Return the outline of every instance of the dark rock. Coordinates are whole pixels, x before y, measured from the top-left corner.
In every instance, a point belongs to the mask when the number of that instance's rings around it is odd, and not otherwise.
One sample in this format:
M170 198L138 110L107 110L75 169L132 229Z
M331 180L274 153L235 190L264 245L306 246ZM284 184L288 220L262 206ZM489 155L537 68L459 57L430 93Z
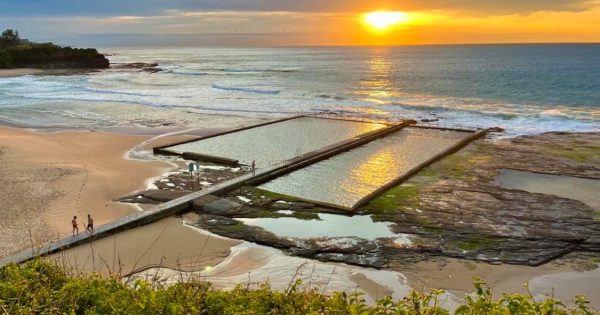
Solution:
M392 231L409 235L410 242L399 242L394 238L383 238L372 241L352 237L340 238L300 239L280 237L257 227L245 225L226 216L263 216L280 209L320 211L328 210L305 202L278 203L268 198L258 198L243 189L226 195L229 200L216 202L208 212L220 215L201 213L196 226L220 235L284 249L292 255L378 268L398 268L404 264L449 257L488 262L492 264L504 263L537 266L580 251L600 254L600 224L593 209L581 202L555 196L502 188L493 183L500 169L509 168L595 178L600 178L600 169L592 156L589 161L579 161L547 153L548 149L576 148L578 144L591 147L600 145L600 133L581 138L570 134L547 134L534 137L522 137L490 143L478 143L459 153L463 159L442 160L431 167L435 175L422 175L407 182L418 188L413 202L407 203L398 202L397 208L379 212L369 209L359 210L375 212L374 219L393 222ZM250 205L242 205L235 201L238 195L252 200Z
M132 203L153 204L158 204L173 200L184 196L192 192L191 191L187 191L153 190L147 190L117 199L117 201L122 202Z
M154 73L162 71L162 69L158 67L158 63L149 63L138 62L134 63L129 63L113 64L110 68L117 69L124 69L139 70L145 72Z
M304 202L296 202L289 204L289 206L285 209L295 210L299 210L312 209L316 207L315 204Z

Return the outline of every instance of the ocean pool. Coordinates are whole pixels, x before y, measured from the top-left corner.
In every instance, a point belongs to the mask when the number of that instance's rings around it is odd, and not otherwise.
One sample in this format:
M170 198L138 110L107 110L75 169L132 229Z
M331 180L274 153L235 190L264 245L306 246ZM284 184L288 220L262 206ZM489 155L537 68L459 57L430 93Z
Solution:
M237 160L243 164L249 165L255 159L257 168L268 168L300 155L385 127L384 124L365 122L307 117L302 117L253 128L206 139L164 148L178 153L191 152L223 157Z
M312 201L352 208L358 201L387 183L408 172L415 167L460 141L472 133L466 132L450 131L416 128L406 128L390 135L349 151L275 179L260 186L259 188Z

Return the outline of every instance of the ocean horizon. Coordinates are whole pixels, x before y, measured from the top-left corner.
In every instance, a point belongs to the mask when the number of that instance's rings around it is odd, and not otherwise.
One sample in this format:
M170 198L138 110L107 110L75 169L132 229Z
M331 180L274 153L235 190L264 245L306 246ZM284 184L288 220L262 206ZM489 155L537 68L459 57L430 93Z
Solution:
M505 128L509 135L533 134L550 131L600 131L600 44L494 44L368 47L188 48L105 48L100 51L107 54L112 64L141 62L158 64L156 73L120 69L112 69L84 74L45 76L32 75L0 78L0 120L31 127L94 128L127 126L142 127L168 126L199 127L196 117L210 115L231 115L258 118L278 117L300 113L322 113L355 115L370 119L410 119L434 121L446 124Z

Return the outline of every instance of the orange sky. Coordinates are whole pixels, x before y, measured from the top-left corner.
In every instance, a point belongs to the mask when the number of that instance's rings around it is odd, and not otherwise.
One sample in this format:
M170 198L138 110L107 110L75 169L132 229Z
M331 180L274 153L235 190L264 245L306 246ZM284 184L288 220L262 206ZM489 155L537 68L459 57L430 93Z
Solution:
M329 16L322 19L325 23L320 26L316 23L307 23L307 33L312 33L320 38L319 43L332 43L338 45L391 45L414 44L451 44L474 43L533 43L556 42L600 42L600 5L585 10L573 12L540 11L526 14L479 15L448 11L403 11L409 16L409 20L385 31L376 31L362 23L361 16L355 13Z
M19 29L22 34L35 40L53 40L66 42L89 39L86 43L99 43L103 40L109 45L119 39L126 44L231 46L294 45L402 45L425 44L503 43L586 42L600 42L600 0L435 0L425 1L409 0L369 1L347 0L306 0L295 2L268 0L242 2L229 0L196 2L213 4L213 7L202 8L190 7L162 8L158 7L149 12L140 12L136 8L115 7L113 11L97 15L93 9L62 14L42 15L26 15L0 16L0 28L14 27ZM409 20L384 32L375 32L363 23L361 16L365 12L385 9L402 11L408 15ZM124 6L129 2L114 2Z

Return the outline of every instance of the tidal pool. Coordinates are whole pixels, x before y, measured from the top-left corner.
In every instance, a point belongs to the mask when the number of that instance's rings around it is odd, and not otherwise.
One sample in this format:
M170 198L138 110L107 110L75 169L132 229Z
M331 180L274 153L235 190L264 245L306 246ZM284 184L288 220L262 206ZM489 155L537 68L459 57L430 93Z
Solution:
M224 157L238 160L243 164L250 164L255 159L257 168L265 168L306 153L385 127L384 124L364 122L305 117L301 117L264 126L257 127L202 140L169 147L167 149L178 153L191 152Z
M453 145L472 133L418 128L405 128L393 134L369 143L365 145L275 179L260 186L260 188L274 192L297 197L312 201L338 205L351 208L361 199L379 188Z
M495 181L496 184L504 188L521 190L534 193L539 193L558 196L564 198L581 201L595 210L600 210L600 180L591 179L560 175L541 174L530 172L505 169L500 171Z
M390 230L391 222L374 222L369 215L357 215L352 217L340 215L321 213L319 216L321 220L305 220L294 218L239 218L237 219L245 224L260 227L279 236L285 237L304 238L320 238L327 237L331 238L340 237L356 237L368 240L373 240L377 238L394 237L401 238L404 234L395 234Z

